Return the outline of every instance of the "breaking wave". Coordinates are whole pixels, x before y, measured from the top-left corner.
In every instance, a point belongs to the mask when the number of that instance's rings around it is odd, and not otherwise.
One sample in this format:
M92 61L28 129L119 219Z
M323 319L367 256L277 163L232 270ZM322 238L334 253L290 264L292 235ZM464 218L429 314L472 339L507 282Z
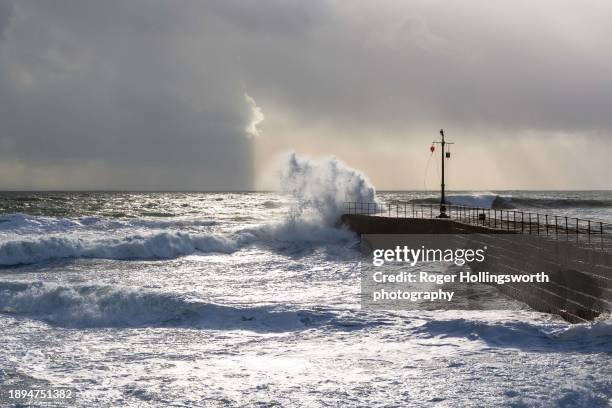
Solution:
M82 258L124 260L145 260L168 259L199 253L231 253L250 245L260 245L288 251L293 251L309 247L329 244L356 245L356 238L353 233L345 229L321 227L315 224L291 220L241 230L232 234L222 235L203 233L191 233L171 231L115 237L95 238L80 236L41 236L9 241L0 243L0 265L5 266L32 264L61 259Z
M440 320L431 320L415 329L415 335L426 338L435 337L458 337L478 341L482 341L493 347L508 347L536 351L551 349L571 351L584 349L587 342L591 351L596 350L612 354L612 320L609 315L598 318L593 322L578 324L573 324L562 322L552 324L548 323L512 320L508 321L485 321L462 319Z
M516 206L534 207L543 208L557 208L561 209L566 208L603 208L612 207L612 201L608 200L591 199L557 198L520 198L512 198L512 203Z
M512 198L507 196L501 196L491 193L484 193L482 194L452 195L447 198L448 203L454 205L458 205L472 207L497 209L504 208L514 208L511 202Z
M514 209L524 207L559 209L570 208L603 208L612 207L612 201L608 200L572 198L561 198L515 197L508 195L498 195L494 193L475 193L471 194L448 195L446 199L448 204L479 208L498 209ZM418 203L439 203L439 197L412 200Z
M475 193L471 194L451 195L446 196L446 200L448 204L479 208L488 208L492 209L494 208L501 209L499 208L507 209L514 208L511 202L512 198L508 196L502 196L492 193ZM431 197L429 198L412 200L416 203L439 203L439 197Z
M197 252L216 252L227 253L236 250L236 242L222 237L204 234L198 235L176 232L163 232L147 236L135 235L117 238L88 239L62 236L33 238L24 240L11 241L0 244L0 265L6 266L37 263L45 261L70 258L97 258L121 260L168 259Z
M333 310L291 310L281 305L271 306L238 307L215 304L183 295L127 287L92 285L67 285L44 282L23 283L19 282L0 282L0 313L37 319L57 326L77 328L114 327L169 327L184 326L216 330L229 330L233 329L276 332L302 330L309 327L325 325L334 330L356 330L373 324L354 316L344 316Z

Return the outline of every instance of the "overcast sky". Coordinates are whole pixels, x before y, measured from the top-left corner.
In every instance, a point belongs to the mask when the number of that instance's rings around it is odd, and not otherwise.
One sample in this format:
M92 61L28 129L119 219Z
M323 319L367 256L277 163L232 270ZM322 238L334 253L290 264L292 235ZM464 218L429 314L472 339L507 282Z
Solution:
M277 155L289 149L313 155L334 155L366 173L378 189L436 188L435 171L430 168L428 179L424 179L430 144L442 126L454 142L448 187L456 189L577 189L610 188L612 133L612 4L608 1L483 1L181 0L0 0L0 189L196 189L214 190L266 188L269 182L263 176Z

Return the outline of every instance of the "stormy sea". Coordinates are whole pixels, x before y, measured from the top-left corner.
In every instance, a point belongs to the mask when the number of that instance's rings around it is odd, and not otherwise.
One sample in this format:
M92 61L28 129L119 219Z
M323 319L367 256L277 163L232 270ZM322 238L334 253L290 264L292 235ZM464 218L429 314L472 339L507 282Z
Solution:
M605 316L589 324L569 324L559 317L530 310L444 311L368 311L360 308L360 263L371 261L360 249L357 235L335 224L346 201L435 203L437 192L379 192L358 172L332 160L313 163L296 159L280 174L281 192L0 192L0 384L36 384L77 389L76 406L194 406L217 407L266 406L300 407L453 406L605 407L612 401L612 320ZM487 207L513 208L612 221L612 192L495 191L491 192L450 192L450 203Z

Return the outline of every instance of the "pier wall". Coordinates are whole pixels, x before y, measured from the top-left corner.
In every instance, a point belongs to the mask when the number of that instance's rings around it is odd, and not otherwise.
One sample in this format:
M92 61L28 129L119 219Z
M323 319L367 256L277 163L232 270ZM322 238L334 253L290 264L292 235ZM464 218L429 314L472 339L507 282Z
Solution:
M488 268L489 273L506 274L532 274L544 271L550 276L551 282L546 284L527 283L495 285L501 292L530 306L537 311L557 314L571 322L582 322L592 319L601 314L612 311L612 254L597 249L580 247L569 241L548 239L535 235L517 234L502 230L465 224L453 220L443 219L392 218L360 215L343 215L340 222L360 235L381 234L455 234L457 247L480 247L484 244L488 246L486 263L478 268Z

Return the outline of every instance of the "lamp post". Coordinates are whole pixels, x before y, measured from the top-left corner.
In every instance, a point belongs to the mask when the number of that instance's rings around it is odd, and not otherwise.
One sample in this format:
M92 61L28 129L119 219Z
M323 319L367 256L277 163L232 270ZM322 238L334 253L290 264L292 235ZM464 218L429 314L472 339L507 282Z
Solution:
M440 129L441 141L434 141L433 144L441 144L441 157L442 161L441 166L442 170L441 181L441 194L440 209L440 213L436 218L450 218L446 213L445 188L445 158L450 157L450 153L445 153L445 145L455 144L452 142L446 142L445 139L444 130Z

